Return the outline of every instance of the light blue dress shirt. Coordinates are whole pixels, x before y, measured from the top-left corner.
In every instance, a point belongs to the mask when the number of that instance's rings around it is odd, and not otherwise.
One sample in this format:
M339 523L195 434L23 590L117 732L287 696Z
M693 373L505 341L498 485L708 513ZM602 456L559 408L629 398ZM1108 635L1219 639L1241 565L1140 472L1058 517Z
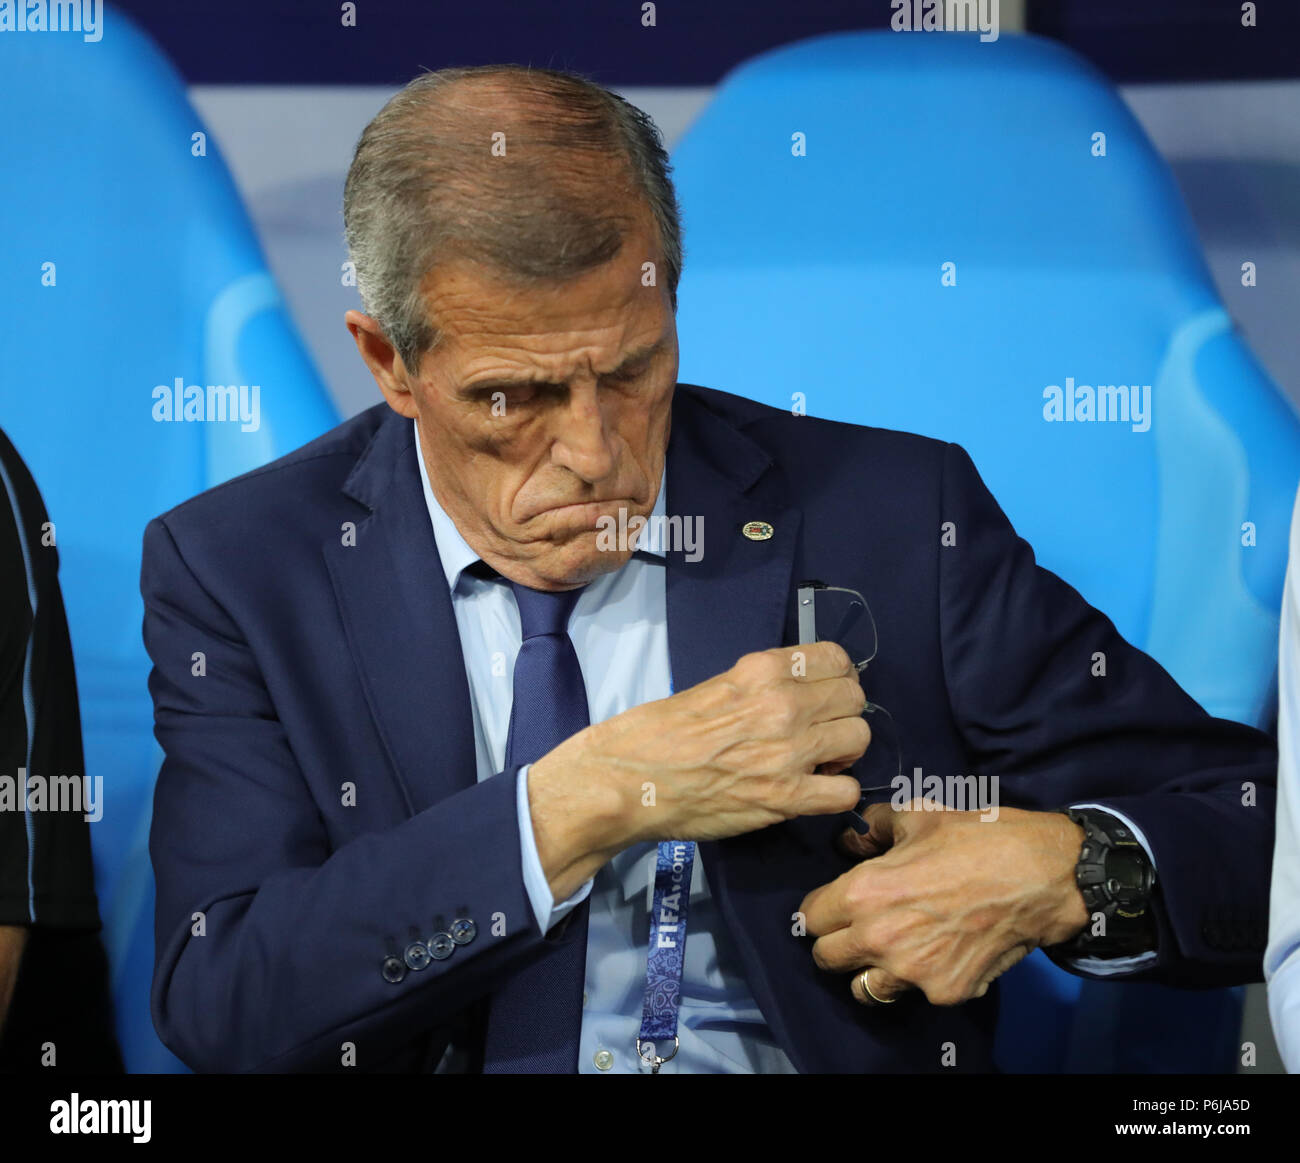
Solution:
M622 852L567 901L554 902L537 853L529 807L526 766L519 772L517 802L525 886L540 930L545 933L590 893L591 899L579 1073L649 1073L635 1050L642 1010L657 845L644 842ZM592 724L672 693L667 631L665 562L662 545L636 553L623 567L588 584L570 617L569 630L582 669ZM737 954L711 896L698 853L693 868L679 1023L680 1050L660 1073L795 1073L793 1065L776 1042L748 988ZM522 640L518 608L507 585L463 572L478 559L435 498L420 450L417 422L416 449L424 495L453 604L470 691L478 780L503 770L513 691L513 665ZM1151 953L1129 958L1076 960L1070 965L1095 974L1131 973L1156 957ZM663 478L652 514L662 520L665 510ZM1137 826L1123 817L1146 850L1151 851Z
M518 811L525 884L540 930L545 933L589 893L591 898L583 1016L579 1055L579 1073L649 1073L635 1049L642 1014L656 845L646 842L623 851L566 902L554 903L538 858L529 810L526 766L518 776ZM665 564L662 547L638 553L623 568L596 579L581 593L568 627L583 673L592 724L672 693L667 632ZM703 865L697 854L693 869L679 1021L680 1050L660 1073L794 1073L794 1067L777 1044L751 993L721 916L711 897ZM478 559L435 498L419 448L417 426L417 460L437 546L452 598L470 690L478 780L503 770L513 688L513 665L522 640L518 607L507 585L463 572ZM663 517L665 501L662 479L653 514Z
M1292 521L1289 557L1284 590L1279 651L1279 716L1278 721L1279 767L1275 843L1270 901L1269 937L1264 960L1270 1012L1276 1039L1288 1072L1300 1074L1300 497L1298 493Z

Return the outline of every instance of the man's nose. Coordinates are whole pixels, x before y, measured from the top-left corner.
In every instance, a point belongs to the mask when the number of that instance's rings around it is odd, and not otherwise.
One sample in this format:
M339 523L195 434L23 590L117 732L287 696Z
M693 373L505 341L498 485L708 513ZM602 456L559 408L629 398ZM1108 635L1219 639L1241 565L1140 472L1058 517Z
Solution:
M552 462L568 469L588 483L594 483L610 475L615 465L615 458L605 417L602 412L595 386L574 386L570 388L568 404L557 416L558 427L552 446Z

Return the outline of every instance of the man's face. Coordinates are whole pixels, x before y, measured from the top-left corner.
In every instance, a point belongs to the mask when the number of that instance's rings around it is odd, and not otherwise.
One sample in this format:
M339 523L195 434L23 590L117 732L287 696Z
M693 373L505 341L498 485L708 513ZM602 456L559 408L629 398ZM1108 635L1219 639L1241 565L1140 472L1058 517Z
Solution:
M600 517L648 516L656 499L665 457L678 359L675 321L666 287L642 287L642 263L657 252L644 229L627 238L614 261L563 284L520 289L469 263L450 263L434 271L424 285L426 306L444 338L407 380L408 398L391 402L400 413L417 416L423 454L433 491L472 549L506 577L537 589L569 589L625 564L631 549L597 549Z

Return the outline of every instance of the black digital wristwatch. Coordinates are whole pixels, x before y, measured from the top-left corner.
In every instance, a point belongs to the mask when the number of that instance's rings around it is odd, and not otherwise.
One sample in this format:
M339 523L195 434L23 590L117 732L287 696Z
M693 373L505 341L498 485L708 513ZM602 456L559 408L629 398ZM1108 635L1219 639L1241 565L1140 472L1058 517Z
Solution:
M1110 958L1131 956L1156 949L1157 930L1151 905L1156 881L1152 860L1127 824L1104 810L1067 808L1063 813L1082 828L1085 834L1074 875L1090 916L1083 930L1072 941L1050 948L1054 955L1070 958Z

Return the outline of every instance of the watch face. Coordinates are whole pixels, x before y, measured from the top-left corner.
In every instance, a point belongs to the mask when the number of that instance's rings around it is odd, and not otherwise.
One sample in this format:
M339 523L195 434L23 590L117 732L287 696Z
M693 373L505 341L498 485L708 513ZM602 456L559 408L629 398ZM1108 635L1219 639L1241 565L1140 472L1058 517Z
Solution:
M1107 881L1106 886L1112 897L1127 900L1144 897L1148 887L1148 863L1140 850L1116 847L1110 849L1106 856L1105 867Z

